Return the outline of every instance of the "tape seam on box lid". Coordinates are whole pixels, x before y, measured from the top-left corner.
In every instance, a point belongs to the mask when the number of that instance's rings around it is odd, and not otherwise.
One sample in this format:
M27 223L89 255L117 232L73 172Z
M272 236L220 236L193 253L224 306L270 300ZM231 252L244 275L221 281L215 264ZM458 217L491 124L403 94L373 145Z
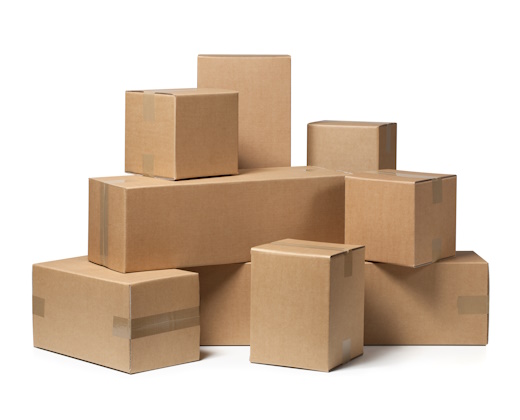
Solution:
M33 295L32 298L32 311L33 315L41 317L45 317L45 299Z
M457 304L458 314L461 315L489 314L489 296L481 295L476 296L458 296L457 300Z
M101 183L100 198L100 260L102 265L106 265L106 261L108 252L108 186L103 182Z
M144 317L131 319L115 316L113 318L113 335L119 337L127 339L135 339L196 326L200 325L199 306L190 308L153 315Z
M151 122L155 121L155 90L144 90L143 93L143 119L146 121L151 121Z
M432 188L433 202L434 204L439 203L441 203L443 199L442 178L435 178L433 179L432 180Z

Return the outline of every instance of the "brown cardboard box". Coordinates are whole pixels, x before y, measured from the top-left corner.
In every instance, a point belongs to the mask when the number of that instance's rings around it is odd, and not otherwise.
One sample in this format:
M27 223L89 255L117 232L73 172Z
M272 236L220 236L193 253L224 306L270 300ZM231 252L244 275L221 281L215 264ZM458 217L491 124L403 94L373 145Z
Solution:
M249 345L250 327L250 317L251 263L218 265L192 268L185 269L199 274L200 290L200 309L201 345Z
M198 88L219 88L232 89L238 91L240 96L239 107L239 168L253 168L287 166L291 166L291 58L287 55L198 55Z
M288 239L252 248L251 313L251 326L250 361L254 362L324 371L328 371L363 353L364 279L364 247L292 240Z
M344 174L320 168L288 167L244 170L237 176L174 181L140 176L129 176L91 179L89 205L89 261L123 272L236 263L250 261L250 247L287 237L343 243L344 235Z
M488 341L488 319L489 285L488 264L473 252L462 252L458 251L455 257L444 259L428 266L417 268L402 267L393 265L367 262L365 266L365 345L485 345Z
M456 176L388 170L355 173L346 176L345 243L360 243L366 245L366 260L415 267L430 263L455 254L456 202Z
M33 265L33 328L34 346L126 372L134 373L199 360L199 286L197 274L179 270L152 271L143 273L121 274L89 262L87 256Z
M335 121L321 121L308 124L307 129L307 164L309 165L350 172L356 172L369 170L390 169L396 169L396 142L397 124L393 123L359 122Z
M171 90L139 91L126 92L125 168L126 172L177 179L182 179L234 174L238 174L238 92L220 89L173 89Z

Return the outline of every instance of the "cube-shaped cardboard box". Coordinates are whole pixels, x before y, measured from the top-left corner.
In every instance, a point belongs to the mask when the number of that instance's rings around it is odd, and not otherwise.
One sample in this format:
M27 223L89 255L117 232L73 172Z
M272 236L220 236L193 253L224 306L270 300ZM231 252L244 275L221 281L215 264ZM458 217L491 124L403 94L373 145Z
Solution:
M364 247L288 239L252 248L250 362L260 363L324 371L328 371L362 354L363 350L364 282Z
M307 164L320 167L348 172L356 172L369 170L390 169L396 169L396 144L397 124L393 123L334 121L321 121L308 124L307 129Z
M87 256L33 265L33 330L34 346L129 373L139 372L199 360L199 339L200 335L199 318L199 283L197 274L176 269L126 274L122 274L89 262Z
M366 250L366 260L412 267L416 267L434 262L440 259L455 255L456 223L456 175L431 174L391 170L379 170L362 172L346 175L345 184L345 242L365 244Z
M365 262L365 345L486 345L488 341L489 295L489 270L487 262L472 251L457 251L455 258L447 258L423 267L412 268L386 264Z
M224 89L172 89L174 90L136 91L127 91L126 96L125 153L125 171L134 173L173 179L183 179L238 174L238 92Z

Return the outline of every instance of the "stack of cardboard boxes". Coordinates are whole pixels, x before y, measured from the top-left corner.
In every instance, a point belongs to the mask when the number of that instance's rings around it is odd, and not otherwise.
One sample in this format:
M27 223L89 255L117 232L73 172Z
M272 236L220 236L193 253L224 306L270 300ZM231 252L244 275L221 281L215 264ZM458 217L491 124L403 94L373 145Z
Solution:
M39 264L33 266L33 330L35 346L131 373L199 360L199 345L250 345L252 362L328 371L362 354L364 344L487 344L488 282L487 264L474 253L455 253L456 177L396 171L396 125L329 121L308 124L308 167L290 167L290 56L217 56L203 55L198 60L198 88L126 92L125 170L137 175L90 179L89 189L89 256Z

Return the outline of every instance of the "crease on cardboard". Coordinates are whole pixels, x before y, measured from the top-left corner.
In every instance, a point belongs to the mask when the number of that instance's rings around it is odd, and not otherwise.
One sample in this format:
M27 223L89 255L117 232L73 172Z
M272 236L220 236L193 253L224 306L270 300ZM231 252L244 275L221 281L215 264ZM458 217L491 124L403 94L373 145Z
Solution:
M106 183L101 183L100 200L100 258L101 264L105 266L108 252L108 189Z
M155 176L154 175L154 155L152 154L143 154L142 157L142 165L143 175L151 177Z
M434 238L432 241L432 262L435 262L441 259L442 239L443 238Z
M391 124L387 124L386 129L386 153L390 153L391 151L391 137L392 135Z
M458 314L461 315L488 314L489 312L489 296L458 296L457 303Z
M344 364L350 361L351 359L351 339L349 338L342 341L342 364Z
M45 313L45 299L32 295L32 311L33 315L41 317L44 317Z
M151 122L155 121L155 91L151 90L144 90L143 93L143 119L146 121L151 121Z
M432 185L433 203L441 203L443 199L442 179L440 178L433 178L432 181Z
M144 317L131 319L113 316L113 335L121 338L130 339L135 339L196 326L200 325L199 306L195 307L148 316Z

